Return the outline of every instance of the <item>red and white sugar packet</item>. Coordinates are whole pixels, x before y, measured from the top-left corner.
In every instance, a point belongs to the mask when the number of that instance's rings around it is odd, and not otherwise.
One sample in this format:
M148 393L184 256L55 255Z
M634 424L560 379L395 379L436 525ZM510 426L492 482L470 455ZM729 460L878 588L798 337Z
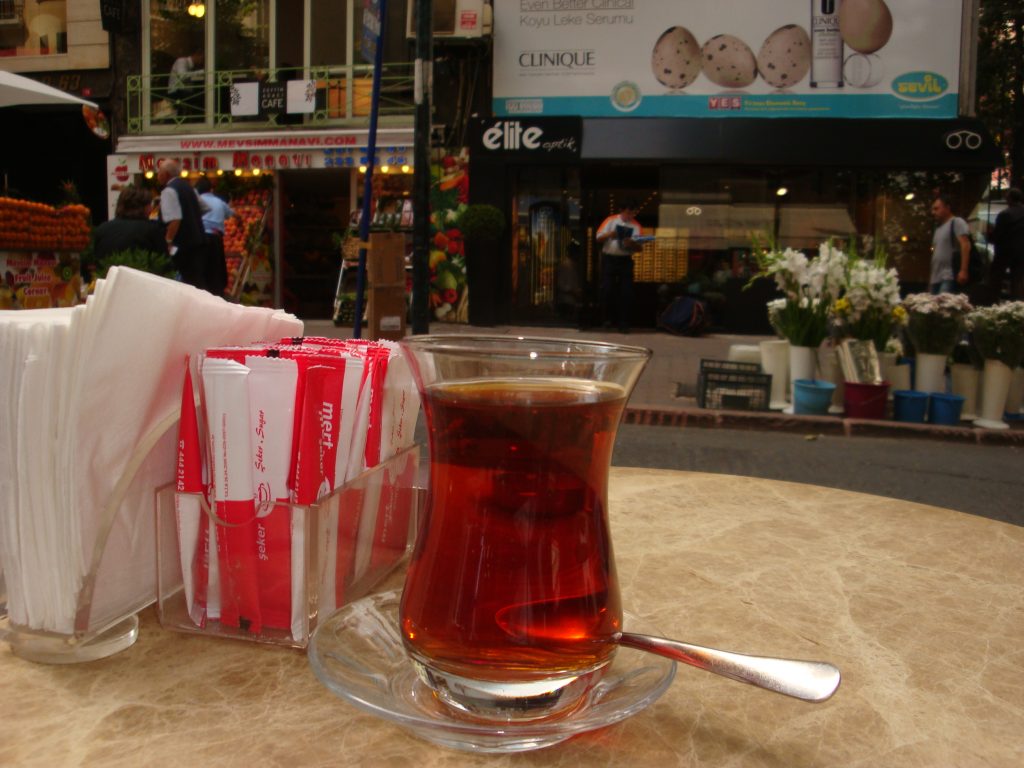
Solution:
M306 370L298 440L299 445L297 458L293 499L296 504L309 505L330 494L335 486L335 461L339 437L341 393L344 382L344 359L324 357L321 364L310 365ZM292 613L292 629L294 636L306 633L306 611ZM293 585L305 584L304 573L293 568ZM334 607L329 596L321 594L320 610L324 610L325 606ZM332 579L321 577L321 584ZM326 526L326 521L320 520L321 527Z
M364 367L363 357L355 355L346 341L320 338L314 339L295 338L281 340L281 355L290 354L343 366L344 373L340 401L339 426L332 483L332 491L344 484L351 447L356 410ZM343 499L336 500L330 507L338 512L321 516L319 537L321 544L317 557L321 567L318 580L321 610L331 611L343 604L347 583L351 578L359 517L358 508L351 503L352 494L346 494Z
M244 364L251 370L248 379L252 457L253 489L257 504L255 521L260 609L264 627L290 630L292 622L292 566L296 548L301 562L304 549L304 526L300 514L293 518L287 481L290 474L298 372L296 360L247 353Z
M217 548L220 570L221 624L257 633L263 628L259 602L258 567L250 433L250 413L247 381L249 368L231 360L209 357L203 362L202 375L207 417L208 453L211 470L211 488L217 517L220 522L217 533Z
M202 498L204 494L202 447L189 358L186 358L179 422L175 505L180 564L187 610L192 622L201 627L205 625L207 609L206 598L209 558L209 522L202 509Z
M420 401L410 370L398 344L388 341L344 340L307 337L302 340L303 347L340 350L352 357L348 362L344 396L348 402L354 396L355 362L359 363L359 388L354 410L351 406L343 408L343 426L351 425L351 442L346 463L339 449L339 476L343 465L345 482L349 482L413 444ZM407 461L401 469L390 472L387 478L362 485L345 494L337 523L335 570L335 594L337 605L341 604L348 589L361 580L385 569L404 554L412 510L416 465Z
M365 467L373 467L390 459L402 450L413 445L416 420L418 416L420 401L408 364L398 345L392 342L379 342L374 352L374 371L370 378L369 408L364 457ZM411 490L415 481L415 464L408 464L399 471L387 472L389 476L373 487L373 497L367 500L367 511L360 522L353 578L362 579L369 573L378 572L396 559L395 553L405 549L410 521L412 498ZM404 485L406 492L398 493Z

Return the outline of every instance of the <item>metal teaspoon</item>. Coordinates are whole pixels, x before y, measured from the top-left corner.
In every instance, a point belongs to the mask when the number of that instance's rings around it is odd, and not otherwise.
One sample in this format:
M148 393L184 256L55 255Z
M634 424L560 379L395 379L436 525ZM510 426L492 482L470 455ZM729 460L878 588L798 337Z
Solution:
M741 682L810 702L823 702L834 694L841 682L841 674L838 668L826 662L798 660L757 656L719 650L654 636L622 632L616 637L619 645L657 654Z

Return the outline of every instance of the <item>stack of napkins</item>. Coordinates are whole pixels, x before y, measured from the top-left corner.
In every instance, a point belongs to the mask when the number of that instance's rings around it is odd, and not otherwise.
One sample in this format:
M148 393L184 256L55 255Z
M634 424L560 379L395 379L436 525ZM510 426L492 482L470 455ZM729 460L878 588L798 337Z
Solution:
M186 357L215 346L271 340L302 334L302 322L282 311L234 305L187 285L126 268L113 267L84 305L65 309L0 312L0 562L7 584L10 623L33 630L70 634L98 631L155 600L154 489L174 481L182 370Z

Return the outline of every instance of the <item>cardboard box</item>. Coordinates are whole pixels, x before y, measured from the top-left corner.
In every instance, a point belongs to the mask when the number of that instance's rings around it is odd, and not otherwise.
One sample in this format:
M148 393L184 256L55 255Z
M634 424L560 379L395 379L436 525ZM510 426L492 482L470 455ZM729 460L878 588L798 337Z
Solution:
M370 284L376 286L384 286L400 283L405 284L405 261L406 239L405 235L401 233L388 233L371 233L369 239L370 247L367 253L367 278Z
M404 282L387 286L371 285L367 293L367 327L368 331L366 339L386 339L396 341L402 339L406 335L407 315L407 306Z

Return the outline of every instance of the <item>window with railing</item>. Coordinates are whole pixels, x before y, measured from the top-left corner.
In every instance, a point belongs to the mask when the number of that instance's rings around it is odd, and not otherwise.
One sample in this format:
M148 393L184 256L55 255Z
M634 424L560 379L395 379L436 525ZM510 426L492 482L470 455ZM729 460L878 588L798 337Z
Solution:
M67 53L67 4L65 0L0 0L0 57L63 55Z
M193 0L147 0L143 22L144 65L142 75L129 77L128 128L130 132L177 130L191 127L218 130L288 125L316 126L368 120L372 69L359 55L364 0L210 0L204 3ZM385 63L379 116L385 121L410 120L413 113L411 49L405 37L405 3L390 3L382 44Z

